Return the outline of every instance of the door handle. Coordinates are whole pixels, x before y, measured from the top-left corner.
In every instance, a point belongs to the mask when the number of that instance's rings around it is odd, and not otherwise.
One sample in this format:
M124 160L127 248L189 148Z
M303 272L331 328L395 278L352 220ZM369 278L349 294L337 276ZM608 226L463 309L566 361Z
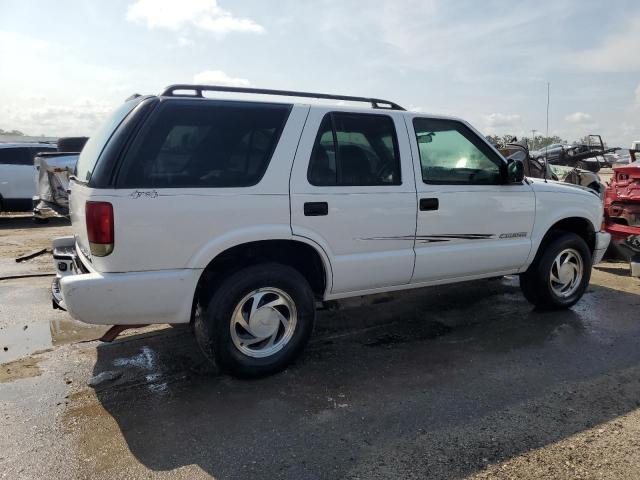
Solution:
M328 202L305 202L304 205L304 216L324 216L328 214Z
M420 211L423 211L438 210L439 206L439 199L437 198L421 198L419 202L419 205Z

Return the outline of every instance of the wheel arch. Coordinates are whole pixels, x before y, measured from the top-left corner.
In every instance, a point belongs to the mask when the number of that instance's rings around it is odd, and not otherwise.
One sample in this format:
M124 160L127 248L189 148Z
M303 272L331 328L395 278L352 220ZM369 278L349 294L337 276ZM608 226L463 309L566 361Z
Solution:
M576 234L584 240L588 246L591 253L594 254L596 241L595 237L596 229L591 220L583 216L571 216L558 219L546 229L545 233L539 243L534 258L532 259L533 263L542 253L548 244L564 232L568 232Z
M308 281L315 296L321 299L330 291L332 276L330 262L322 248L304 237L298 238L282 238L246 241L230 246L219 252L207 263L200 276L194 294L194 307L199 295L206 293L208 295L215 290L224 277L242 268L253 264L272 261L290 266L300 272Z

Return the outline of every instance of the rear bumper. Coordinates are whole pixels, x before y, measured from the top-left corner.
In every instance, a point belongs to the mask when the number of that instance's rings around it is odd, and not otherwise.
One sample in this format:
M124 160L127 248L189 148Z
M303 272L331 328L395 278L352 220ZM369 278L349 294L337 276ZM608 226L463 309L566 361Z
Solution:
M63 245L54 243L54 259L58 273L52 288L54 303L65 309L75 318L86 323L95 324L116 324L121 325L171 323L186 323L190 321L194 292L202 270L196 269L165 270L121 273L102 273L91 270L75 253L75 248L69 252L69 242L74 243L73 237L66 237L67 243ZM66 268L62 266L65 254L67 264Z
M631 226L616 224L608 224L606 227L608 232L612 234L612 243L615 245L617 253L630 262L631 276L640 277L640 227L636 226Z
M608 247L610 242L611 236L610 234L606 232L601 231L596 233L595 243L595 247L592 259L592 264L594 265L601 262Z

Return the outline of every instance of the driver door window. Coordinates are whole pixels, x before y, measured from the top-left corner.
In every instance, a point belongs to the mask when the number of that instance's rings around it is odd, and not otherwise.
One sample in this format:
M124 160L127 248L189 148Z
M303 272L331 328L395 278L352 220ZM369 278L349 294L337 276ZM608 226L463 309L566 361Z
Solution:
M414 118L413 122L418 146L423 181L428 184L483 185L496 185L502 183L502 173L500 169L500 159L494 159L495 155L487 146L477 139L476 135L463 124L458 121L421 118Z

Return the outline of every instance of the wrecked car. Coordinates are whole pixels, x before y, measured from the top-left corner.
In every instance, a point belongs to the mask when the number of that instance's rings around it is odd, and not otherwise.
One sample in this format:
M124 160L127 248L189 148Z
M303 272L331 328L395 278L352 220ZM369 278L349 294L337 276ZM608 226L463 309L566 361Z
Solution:
M589 188L599 195L603 195L606 187L601 181L600 177L592 171L579 168L575 165L573 166L555 165L545 161L545 157L535 157L529 151L526 144L516 143L510 143L500 148L501 153L508 159L519 160L523 163L525 171L525 176L533 178L544 178Z
M601 136L599 135L587 135L588 142L583 144L563 145L553 145L540 149L535 152L531 152L531 156L537 160L544 162L545 160L551 165L557 166L576 167L582 170L588 170L593 172L597 172L604 167L612 167L611 162L607 159L606 155L614 153L621 148L617 147L611 148L606 148Z
M630 262L632 276L640 276L640 161L636 161L627 165L614 167L614 174L606 189L604 201L604 212L605 230L611 234L611 243L614 253Z
M33 216L36 221L43 221L52 216L60 216L69 217L69 203L68 198L69 178L73 173L79 154L87 140L87 137L69 137L59 139L57 151L40 153L34 159L34 166L36 170L36 188L37 194L33 199Z

